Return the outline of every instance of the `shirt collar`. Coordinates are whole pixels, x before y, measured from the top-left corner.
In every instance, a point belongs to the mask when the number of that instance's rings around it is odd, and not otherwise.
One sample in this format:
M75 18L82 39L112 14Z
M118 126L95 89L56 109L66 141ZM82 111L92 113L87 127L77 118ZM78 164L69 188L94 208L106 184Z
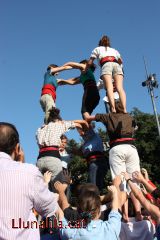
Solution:
M12 160L11 156L4 152L0 152L0 160L1 158L11 160L13 161L13 158Z

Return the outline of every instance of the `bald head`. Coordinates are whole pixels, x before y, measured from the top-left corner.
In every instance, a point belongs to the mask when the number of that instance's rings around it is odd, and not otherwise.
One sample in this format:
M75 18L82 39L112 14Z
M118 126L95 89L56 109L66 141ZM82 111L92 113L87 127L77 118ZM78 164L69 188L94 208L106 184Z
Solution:
M4 122L0 122L0 151L3 152L7 153L7 154L11 155L15 148L16 146L18 142L19 144L19 135L17 130L14 125L13 125L9 123Z

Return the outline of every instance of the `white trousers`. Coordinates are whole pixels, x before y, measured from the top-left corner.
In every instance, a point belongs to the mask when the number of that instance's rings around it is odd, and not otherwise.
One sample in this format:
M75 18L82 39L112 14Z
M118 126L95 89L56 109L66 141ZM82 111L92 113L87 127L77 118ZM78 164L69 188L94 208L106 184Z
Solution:
M116 175L118 175L122 172L126 172L131 176L134 171L140 171L140 162L137 150L135 146L134 145L126 144L119 144L121 145L114 146L109 152L109 160L111 172L112 179L114 179Z

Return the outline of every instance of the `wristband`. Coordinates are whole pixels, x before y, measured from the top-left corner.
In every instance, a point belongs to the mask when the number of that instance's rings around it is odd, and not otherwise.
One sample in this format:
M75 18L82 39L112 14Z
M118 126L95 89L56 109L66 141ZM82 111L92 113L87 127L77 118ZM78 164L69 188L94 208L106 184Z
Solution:
M129 181L132 181L132 179L130 178L126 180L127 185Z
M153 200L154 199L150 193L148 193L144 196L149 200Z

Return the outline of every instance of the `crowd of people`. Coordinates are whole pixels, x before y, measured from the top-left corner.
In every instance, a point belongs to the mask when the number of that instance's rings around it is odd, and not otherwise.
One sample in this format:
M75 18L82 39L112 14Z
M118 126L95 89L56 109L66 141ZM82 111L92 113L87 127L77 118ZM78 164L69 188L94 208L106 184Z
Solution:
M160 191L150 180L146 169L141 169L138 153L134 143L134 133L137 127L135 121L126 109L126 96L123 86L124 75L121 54L111 46L109 36L103 36L100 40L98 46L93 50L89 59L79 62L68 62L59 67L55 64L49 64L44 76L44 82L41 93L40 103L45 114L43 125L37 129L36 138L39 149L36 166L25 163L23 150L20 144L19 133L14 125L4 122L0 122L0 207L0 239L7 240L48 240L52 239L59 240L118 240L160 240ZM83 119L66 121L61 118L60 111L56 106L56 87L66 85L82 84L84 89L81 111ZM69 174L69 164L74 156L67 153L66 148L68 140L66 133L71 129L76 129L83 140L81 151L88 167L88 179L86 183L78 184L72 193L70 186L74 177ZM104 152L104 146L101 138L96 131L92 121L104 123L109 139L109 165ZM106 95L104 100L106 104L106 113L93 115L93 111L99 103L100 99L99 90L102 86L106 89ZM59 72L72 69L80 69L80 76L65 80L56 78ZM98 59L101 70L100 80L97 84L94 74L95 68L94 59ZM110 169L112 181L109 186L105 186L105 175ZM74 194L74 203L70 198ZM103 189L107 190L103 196Z

